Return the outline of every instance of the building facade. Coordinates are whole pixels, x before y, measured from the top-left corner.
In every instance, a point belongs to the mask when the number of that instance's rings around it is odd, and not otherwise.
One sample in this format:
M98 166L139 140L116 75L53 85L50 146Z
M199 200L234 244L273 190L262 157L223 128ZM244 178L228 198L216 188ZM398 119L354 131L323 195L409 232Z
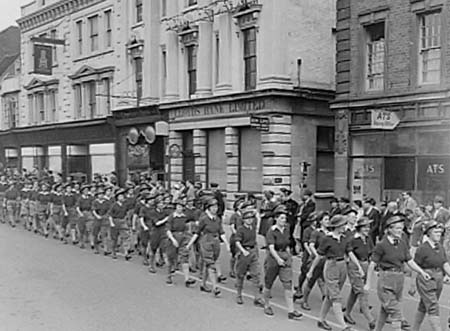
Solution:
M169 127L169 142L168 151L170 179L174 181L191 179L207 186L214 181L227 193L230 200L237 194L245 192L259 193L266 189L293 188L296 192L303 177L300 162L311 164L306 175L306 184L314 190L325 194L333 192L333 153L334 119L327 103L333 98L334 84L334 42L335 12L334 1L231 1L189 0L167 1L155 1L155 7L159 4L160 31L159 44L159 86L160 112L168 113Z
M410 191L419 202L428 204L436 194L444 196L448 203L450 198L450 104L448 99L450 83L450 58L448 51L450 44L448 36L450 17L449 1L433 0L428 1L416 0L375 1L337 0L337 98L332 105L336 118L336 167L335 184L338 195L350 194L355 200L367 195L376 199L396 199L401 191Z

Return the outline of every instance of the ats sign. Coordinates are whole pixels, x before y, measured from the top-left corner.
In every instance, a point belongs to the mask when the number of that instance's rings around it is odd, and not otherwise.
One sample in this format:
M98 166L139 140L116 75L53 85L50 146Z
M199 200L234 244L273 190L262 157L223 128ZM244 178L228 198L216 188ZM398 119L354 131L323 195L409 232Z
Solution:
M371 119L371 128L375 129L379 129L392 130L399 124L400 120L397 114L394 112L383 110L372 110Z
M52 75L52 54L53 50L52 46L50 46L35 44L34 47L34 73L38 74L47 75Z

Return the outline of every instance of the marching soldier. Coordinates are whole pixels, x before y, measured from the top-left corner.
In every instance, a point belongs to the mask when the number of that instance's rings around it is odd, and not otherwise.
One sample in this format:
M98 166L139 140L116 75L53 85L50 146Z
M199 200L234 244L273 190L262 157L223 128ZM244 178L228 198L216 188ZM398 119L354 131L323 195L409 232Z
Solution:
M274 211L275 224L268 230L266 237L268 251L264 265L265 274L264 285L264 313L269 317L274 315L273 311L270 305L271 289L277 277L279 278L283 286L286 303L288 307L288 319L299 320L303 315L295 310L294 307L292 284L293 273L292 268L292 255L290 251L290 234L287 222L287 216L288 212L284 205L279 205Z
M152 217L154 214L155 202L156 196L150 194L146 196L145 204L140 208L139 214L140 232L140 244L141 254L143 257L143 266L149 266L148 254L150 238L150 233L152 225Z
M230 262L230 278L236 278L235 268L236 260L236 256L238 252L236 245L235 237L238 226L239 228L243 224L242 217L241 207L244 202L245 201L241 199L237 199L234 204L234 212L230 218L230 225L231 235L229 240L230 244L230 251L231 255Z
M81 195L78 199L76 208L78 215L78 229L80 244L80 248L83 249L85 248L85 245L88 240L90 232L92 229L93 216L92 215L92 203L93 201L91 195L89 194L90 190L90 185L86 185L80 188Z
M347 323L354 325L355 321L351 318L351 313L355 303L359 300L362 313L369 323L369 329L372 330L375 328L375 320L371 314L368 301L369 293L363 289L366 281L370 255L373 249L373 243L371 237L371 224L373 221L364 216L358 220L356 226L356 231L348 242L346 251L349 257L348 266L348 274L351 286L351 290L347 302L344 318Z
M224 232L221 219L217 214L219 206L217 199L211 198L206 201L206 209L199 220L199 225L197 233L192 238L188 245L189 249L197 239L200 238L200 248L204 267L202 279L203 283L200 287L200 291L208 293L213 293L215 297L220 296L220 291L217 286L218 278L218 272L216 264L220 254L220 237L226 245L227 250L229 250L229 244ZM211 290L206 284L209 276L211 280L213 288Z
M418 274L416 280L417 289L420 296L420 300L416 314L412 330L419 331L426 314L428 314L429 320L433 331L442 331L440 322L439 301L443 288L443 281L444 275L450 276L450 266L445 251L440 243L443 231L443 225L439 222L435 220L428 223L425 228L425 232L426 236L423 243L418 248L415 255L414 260L418 266L432 277L428 281L422 274Z
M21 221L23 221L23 225L25 229L28 229L29 223L29 200L31 188L31 183L27 181L25 181L24 186L20 191L20 209L19 216Z
M41 189L38 194L37 199L37 231L39 232L47 238L48 236L49 224L48 220L49 210L51 200L51 196L49 191L50 185L46 182L41 183Z
M109 212L109 217L111 230L112 248L112 258L117 260L117 253L119 241L122 243L126 260L128 261L131 257L129 253L130 245L130 228L126 218L127 214L127 208L125 204L125 197L126 191L120 188L115 195L116 202L112 206Z
M30 189L29 196L29 231L33 230L36 232L38 228L37 227L37 206L38 202L37 201L39 193L39 184L37 180L33 180L32 184L32 188Z
M5 198L4 209L6 209L8 222L12 228L16 227L16 218L15 220L16 211L19 205L18 204L20 200L20 193L17 187L17 183L16 182L11 180L8 184L8 188L5 193Z
M108 246L108 238L103 236L100 238L101 231L106 221L110 222L107 217L108 212L111 206L110 202L104 198L105 191L103 188L99 188L96 193L96 198L93 202L92 207L92 211L94 218L93 232L94 248L94 254L100 254L99 245L102 240L105 248L109 247ZM109 250L105 249L104 252Z
M421 275L425 281L430 281L430 275L414 262L410 254L408 244L402 238L404 226L405 218L399 215L394 215L385 222L386 234L382 240L376 245L371 256L371 261L368 269L365 290L369 291L372 275L376 264L380 270L378 280L377 291L381 306L376 325L376 330L381 331L386 322L390 322L392 327L395 331L401 331L402 317L401 305L404 281L404 263L408 263L409 267Z
M6 209L4 206L6 205L5 201L5 197L6 191L8 188L8 184L5 176L1 176L0 179L0 222L2 223L6 223L7 214L6 213Z
M78 196L73 192L70 184L64 185L65 191L63 198L63 204L64 220L63 229L65 233L69 232L73 246L77 244L77 206ZM64 243L67 243L67 240L65 239Z
M173 284L173 277L178 261L181 265L185 280L185 286L189 287L196 283L190 276L189 269L189 250L188 245L192 236L189 232L188 223L188 219L184 212L185 203L181 198L175 202L175 210L169 217L167 223L167 231L168 243L167 247L168 267L168 277L166 282L169 286Z
M56 231L59 240L63 241L65 236L62 227L62 220L64 216L63 204L64 204L63 188L62 183L59 183L54 186L54 190L51 194L51 201L49 209L50 211L50 217L48 217L52 219L51 225Z
M166 235L165 227L169 217L167 212L164 208L163 196L159 195L156 199L156 206L151 217L152 222L150 236L150 262L149 273L156 273L155 264L157 251L160 250L161 255L164 251L164 247Z
M264 308L264 302L260 296L260 266L258 258L259 257L257 244L256 223L256 215L255 211L246 211L242 216L243 224L238 226L235 236L235 243L238 251L237 255L236 270L236 275L237 279L236 284L237 292L237 296L236 300L237 304L243 304L242 294L244 279L247 273L251 276L251 280L253 284L254 296L254 305L257 307Z

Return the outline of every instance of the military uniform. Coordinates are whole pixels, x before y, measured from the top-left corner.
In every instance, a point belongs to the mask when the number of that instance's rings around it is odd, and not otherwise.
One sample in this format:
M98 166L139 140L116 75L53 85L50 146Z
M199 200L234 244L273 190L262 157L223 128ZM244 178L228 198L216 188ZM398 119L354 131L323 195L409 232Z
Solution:
M93 201L92 208L94 213L94 217L93 236L95 253L98 254L99 252L99 247L100 242L103 242L104 248L104 252L108 252L108 240L109 240L107 231L102 231L102 229L105 229L106 223L109 223L108 217L107 215L111 206L111 202L103 198L98 198ZM99 194L100 192L96 193Z
M37 201L37 227L38 231L39 231L46 236L48 236L48 230L47 226L48 226L47 220L49 212L49 208L51 200L50 192L46 190L42 191L42 190L38 192Z
M64 233L62 229L64 214L63 206L64 202L64 197L62 193L62 192L55 191L51 193L51 208L50 217L52 221L52 225L56 230L58 237L60 240L64 240Z
M78 228L80 244L80 248L84 248L85 244L89 237L92 232L93 221L92 208L92 204L93 200L91 196L87 194L82 194L78 199L77 204L77 208L79 212L78 224Z
M8 221L11 226L14 227L16 226L16 221L15 216L17 212L17 209L19 206L20 193L15 184L14 185L10 185L10 187L6 190L5 195L5 202L7 214Z
M129 259L130 239L130 228L127 218L126 220L127 212L127 206L118 201L116 201L112 206L109 212L109 215L112 219L111 231L112 247L112 255L115 259L118 248L119 242L123 245L124 250L126 259Z

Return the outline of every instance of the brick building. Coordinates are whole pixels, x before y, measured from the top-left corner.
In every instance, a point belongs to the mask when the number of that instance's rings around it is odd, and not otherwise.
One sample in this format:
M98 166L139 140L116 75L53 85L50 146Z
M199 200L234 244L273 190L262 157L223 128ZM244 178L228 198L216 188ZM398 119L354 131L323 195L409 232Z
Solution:
M337 0L337 96L332 105L336 118L335 187L338 195L350 194L353 199L360 199L364 196L370 196L376 199L395 199L401 191L411 191L414 197L422 203L427 203L438 193L450 200L450 106L449 96L450 78L450 40L447 35L450 30L450 3L444 0L397 0L393 1L349 0Z

